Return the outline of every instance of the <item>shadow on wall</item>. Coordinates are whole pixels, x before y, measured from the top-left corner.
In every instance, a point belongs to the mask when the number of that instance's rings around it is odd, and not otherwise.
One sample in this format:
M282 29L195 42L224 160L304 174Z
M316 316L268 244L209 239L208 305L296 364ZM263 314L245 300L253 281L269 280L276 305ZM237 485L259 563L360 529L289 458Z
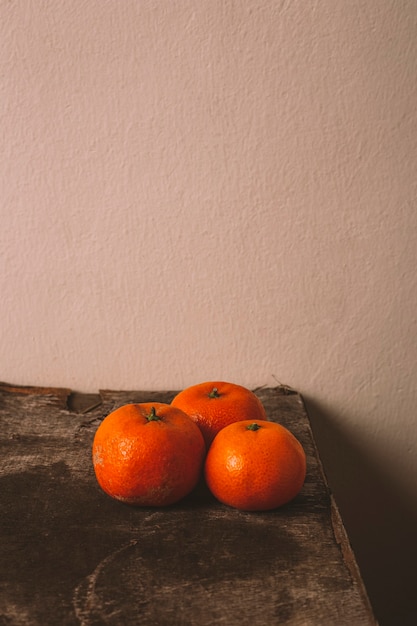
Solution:
M380 626L415 626L417 622L416 578L417 548L417 505L407 500L389 476L389 468L380 468L363 448L341 426L312 399L303 397L329 484L338 505L376 617Z

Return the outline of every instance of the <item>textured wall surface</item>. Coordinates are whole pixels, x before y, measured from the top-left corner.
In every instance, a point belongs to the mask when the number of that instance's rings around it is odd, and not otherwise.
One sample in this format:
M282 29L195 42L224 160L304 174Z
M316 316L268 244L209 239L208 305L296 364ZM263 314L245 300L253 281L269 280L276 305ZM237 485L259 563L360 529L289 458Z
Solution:
M178 388L211 378L232 380L248 386L288 384L300 391L311 406L319 443L374 599L383 614L391 609L383 601L405 564L395 561L405 545L393 546L387 557L387 539L401 532L397 519L388 518L379 538L374 536L392 494L417 513L416 359L416 281L417 8L413 0L349 2L164 0L0 1L1 230L0 378L12 383L67 386L84 392L105 388Z

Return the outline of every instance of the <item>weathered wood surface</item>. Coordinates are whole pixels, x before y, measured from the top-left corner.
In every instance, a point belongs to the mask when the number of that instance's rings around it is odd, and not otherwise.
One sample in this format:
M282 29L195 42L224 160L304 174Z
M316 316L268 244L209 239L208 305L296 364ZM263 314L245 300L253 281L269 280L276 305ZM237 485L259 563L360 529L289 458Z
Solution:
M136 508L121 504L105 495L97 485L91 464L91 446L94 433L101 420L116 407L131 401L169 401L175 393L101 391L99 395L72 394L66 389L26 388L0 384L0 624L11 625L61 626L68 625L216 625L367 626L375 623L343 526L325 480L301 397L296 393L285 394L282 388L257 390L270 419L284 424L300 439L307 453L308 471L304 489L292 503L269 513L247 513L228 508L215 501L202 483L187 499L167 509Z

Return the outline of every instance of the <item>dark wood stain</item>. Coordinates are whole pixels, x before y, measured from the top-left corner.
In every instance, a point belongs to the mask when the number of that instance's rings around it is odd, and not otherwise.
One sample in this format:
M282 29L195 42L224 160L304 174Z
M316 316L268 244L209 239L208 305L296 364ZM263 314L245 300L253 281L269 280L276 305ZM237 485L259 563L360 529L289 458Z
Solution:
M22 387L0 383L0 495L1 499L0 586L0 625L164 625L223 625L362 626L376 624L341 520L324 476L302 399L293 389L263 388L256 390L265 406L269 418L286 426L300 439L307 453L308 471L304 488L294 501L275 511L264 513L246 513L223 506L212 497L202 480L193 493L175 506L163 509L129 507L111 499L98 488L91 462L91 446L95 430L107 413L128 402L155 401L169 402L176 392L102 390L99 394L77 394L65 389Z

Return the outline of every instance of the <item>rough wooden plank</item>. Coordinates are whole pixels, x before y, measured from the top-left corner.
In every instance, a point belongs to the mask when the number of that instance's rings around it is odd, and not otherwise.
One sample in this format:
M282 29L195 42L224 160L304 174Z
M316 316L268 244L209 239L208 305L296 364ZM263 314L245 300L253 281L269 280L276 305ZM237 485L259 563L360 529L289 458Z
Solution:
M131 401L169 401L176 392L116 391L106 390L86 397L63 390L24 388L3 384L0 388L0 482L1 506L0 529L0 623L9 624L95 626L100 624L129 625L203 625L214 624L260 626L276 624L294 626L368 626L375 623L362 582L337 510L326 483L301 397L282 388L257 390L270 419L283 423L300 439L307 453L308 471L304 489L292 503L269 513L245 513L223 506L212 497L202 481L192 495L168 509L136 508L121 504L106 496L96 484L91 461L91 446L94 433L101 420L116 407Z

